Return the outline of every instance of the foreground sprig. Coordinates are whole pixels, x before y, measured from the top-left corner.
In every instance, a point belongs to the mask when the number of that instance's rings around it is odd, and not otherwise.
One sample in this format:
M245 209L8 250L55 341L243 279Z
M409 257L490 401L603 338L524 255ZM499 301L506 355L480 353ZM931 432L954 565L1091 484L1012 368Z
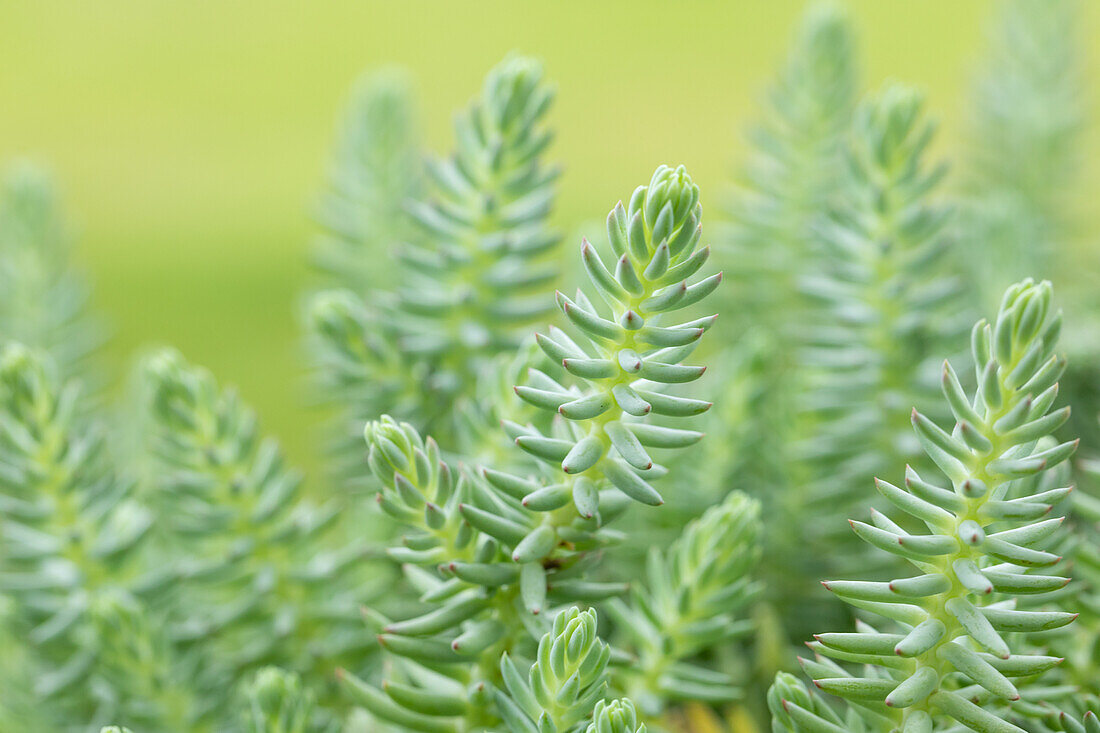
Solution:
M1068 419L1068 408L1051 411L1065 362L1054 353L1062 316L1052 310L1050 284L1025 281L1007 290L995 323L979 322L972 335L978 389L967 396L951 366L944 364L943 392L957 423L949 433L914 409L911 422L926 453L951 483L947 489L909 469L903 489L881 480L875 482L881 495L929 532L914 534L880 512L872 512L873 524L851 521L853 529L865 542L907 560L923 574L890 582L828 581L825 586L854 607L880 616L898 630L883 633L864 625L857 633L821 633L810 646L820 655L870 665L865 677L850 677L825 660L803 662L818 688L849 700L888 721L897 719L906 733L933 731L934 719L949 718L980 732L1021 730L989 710L996 705L1007 705L1021 697L1011 678L1037 675L1057 665L1060 659L1026 652L1012 634L1046 631L1070 624L1076 616L1067 612L1014 609L1013 597L1049 593L1065 586L1067 578L1036 572L1056 564L1061 558L1040 548L1057 534L1062 518L1043 519L1053 504L1068 496L1070 488L1057 488L1030 495L1027 481L1067 459L1076 447L1076 440L1047 446L1040 442ZM785 711L790 712L797 704L787 700ZM834 730L804 726L797 730Z
M660 474L647 448L683 448L702 438L699 432L662 427L647 420L652 414L674 417L697 415L711 407L709 402L667 394L663 385L689 383L702 375L706 367L682 364L718 316L712 316L662 326L668 314L694 305L713 292L721 281L720 273L689 283L709 258L710 247L698 247L702 228L698 189L684 168L659 167L649 185L637 188L626 208L620 202L608 217L608 238L616 259L611 271L592 245L585 240L581 250L585 269L610 311L609 318L579 290L573 299L559 292L556 299L562 312L583 338L582 346L560 328L538 337L540 347L576 380L573 387L533 370L529 384L515 390L528 403L563 416L550 436L515 425L516 444L535 457L559 469L571 479L524 499L525 506L551 512L573 501L582 517L595 514L593 484L604 478L626 495L644 504L659 505L663 500L647 479Z
M266 667L257 672L245 686L246 711L243 717L245 733L306 733L310 728L310 721L314 706L313 696L297 675L276 667Z
M534 662L525 678L507 653L501 659L501 674L505 690L496 691L496 701L506 724L513 733L569 733L583 729L585 720L591 716L594 706L602 700L607 690L607 666L611 655L610 648L597 637L597 614L592 610L582 612L574 607L558 614L551 629L539 642Z
M1079 720L1063 713L1060 718L1063 729L1068 733L1100 733L1100 718L1094 713L1090 711Z
M893 729L892 721L876 717L868 711L852 706L842 715L832 707L818 694L809 691L804 683L792 674L779 672L767 694L767 703L773 719L772 729L777 733L787 732L796 733L865 733L869 731L887 731Z
M608 702L598 702L593 712L592 721L586 729L586 733L647 733L647 726L643 723L639 722L635 707L630 699L625 698Z
M424 609L421 615L395 622L372 610L367 619L379 632L379 640L392 659L391 673L379 690L346 671L340 674L353 699L381 719L416 730L461 730L468 726L489 725L507 715L496 708L485 681L499 677L502 652L522 653L544 629L543 610L567 601L600 599L624 589L621 584L592 582L583 577L595 558L586 556L583 544L554 561L517 563L510 548L523 538L511 516L530 520L534 512L524 511L515 498L506 505L486 484L465 473L455 476L432 438L424 439L410 426L385 417L367 428L370 464L382 487L378 497L379 506L405 528L399 544L387 551L398 562ZM475 508L474 504L496 507L500 517Z

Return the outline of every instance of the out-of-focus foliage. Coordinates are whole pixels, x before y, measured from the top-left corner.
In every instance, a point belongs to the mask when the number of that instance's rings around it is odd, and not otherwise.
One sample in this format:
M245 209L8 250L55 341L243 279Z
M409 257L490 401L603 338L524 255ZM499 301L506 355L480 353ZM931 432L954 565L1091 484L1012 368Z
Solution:
M808 563L831 572L868 562L848 526L847 517L867 510L867 480L890 471L894 462L918 460L919 448L907 419L907 410L934 392L943 354L957 349L967 333L959 282L952 276L949 225L952 209L936 200L936 188L946 168L924 160L935 129L925 116L922 97L911 89L892 82L860 103L846 139L846 195L816 227L821 254L820 270L803 278L803 290L814 307L800 341L799 370L802 378L795 423L796 459L783 511L807 531L785 548L784 562L792 566ZM807 543L819 550L806 553Z
M22 162L7 167L0 185L0 343L16 341L46 353L57 366L61 379L83 376L84 362L100 340L99 328L86 314L87 289L81 277L75 273L69 262L69 236L51 179L47 173L29 162Z
M315 264L325 280L365 298L374 289L386 287L393 275L392 258L397 246L415 237L412 221L406 211L408 203L421 195L424 186L417 114L411 92L411 82L403 71L392 69L373 73L360 80L353 91L340 131L326 190L318 206L317 218L323 229L315 244Z
M381 414L392 414L438 436L453 450L477 448L457 443L467 436L454 405L471 392L493 358L513 351L534 320L547 316L551 307L538 293L557 277L552 257L559 239L547 226L557 172L541 160L553 136L544 122L554 96L538 61L513 55L489 73L481 93L455 121L456 150L450 158L427 163L428 191L417 197L406 167L419 167L408 131L409 101L387 81L375 81L351 116L352 144L338 151L338 181L357 180L357 201L350 195L330 199L328 220L372 221L376 225L371 237L355 236L359 260L369 263L395 257L399 267L371 292L341 290L320 292L310 307L311 351L328 398L339 406L349 424L343 432L356 442L365 422ZM332 285L348 286L346 270L328 277ZM360 472L362 453L354 450L348 471ZM375 174L375 158L383 159L383 170Z
M5 509L2 524L5 593L15 606L4 622L11 624L10 633L27 645L28 662L36 672L23 684L14 679L17 691L30 684L31 699L11 701L13 705L34 705L31 700L55 700L46 715L56 721L85 718L116 695L109 677L100 677L95 660L124 637L105 637L98 633L94 613L114 592L124 593L135 586L140 572L139 550L152 524L153 514L132 500L130 484L114 472L107 457L100 428L86 423L78 416L79 387L61 381L52 362L13 341L0 352L0 482ZM23 670L11 669L13 675L23 674Z
M323 686L336 664L361 665L371 642L360 633L359 607L370 595L371 585L365 562L366 540L356 532L356 510L340 497L319 505L300 495L300 476L285 467L277 443L259 436L255 414L240 402L235 390L221 388L209 372L186 363L178 353L165 351L148 356L143 365L150 397L150 501L159 516L156 551L168 559L175 599L172 636L186 642L200 642L207 659L203 671L214 688L257 666L273 664L299 671Z
M425 375L401 356L390 330L372 328L383 316L375 290L387 288L397 269L393 263L398 247L418 237L407 207L410 201L422 193L423 183L416 115L407 78L393 70L361 80L348 110L330 174L330 185L320 205L319 218L324 229L317 239L315 260L327 288L313 296L307 308L310 360L316 365L315 378L323 399L335 410L336 476L353 481L363 457L360 440L363 423L383 410L408 415L417 409L418 383Z
M762 118L749 135L750 150L729 211L729 240L722 259L729 264L729 282L724 290L733 335L750 333L755 346L752 380L749 413L754 425L721 478L765 496L767 487L787 482L791 449L784 437L797 409L790 385L797 385L798 333L809 307L800 284L801 278L815 270L821 254L815 227L838 197L843 181L843 144L856 100L858 86L853 32L846 14L835 4L814 5L803 20L779 75L767 94ZM737 358L723 360L735 365Z
M731 235L734 309L749 316L740 330L761 335L735 342L725 363L739 365L726 389L743 396L740 457L727 463L721 479L775 507L763 516L776 523L765 533L768 594L794 639L804 638L834 605L821 596L805 600L809 583L822 572L861 562L844 518L867 502L859 487L890 466L915 456L917 446L901 416L935 385L936 358L957 349L966 320L950 238L952 207L941 202L937 189L946 167L926 161L935 126L926 119L921 94L894 82L856 104L858 89L853 33L845 14L832 5L821 5L809 12L768 109L763 132L753 137L747 180L736 196ZM797 537L783 530L791 524L806 528ZM755 269L761 261L773 264L762 272Z
M983 305L995 300L1008 283L1025 275L1050 276L1060 271L1058 260L1064 255L1059 251L1074 231L1069 194L1080 170L1079 150L1085 107L1077 0L1007 0L999 4L997 19L991 26L983 63L974 82L967 135L966 187L970 209L965 223L973 282L982 289Z
M235 729L240 698L238 680L262 664L277 663L307 675L310 695L320 697L325 705L309 715L309 725L338 720L345 702L331 696L334 664L370 666L372 640L361 635L358 606L374 593L364 538L356 534L357 511L338 498L321 507L296 498L299 478L283 467L276 443L258 439L255 416L228 390L169 350L147 359L148 415L137 417L150 449L132 465L118 465L134 455L111 441L135 431L120 428L85 395L86 346L75 352L92 319L83 311L82 289L68 266L53 189L41 174L21 166L5 193L0 232L12 281L36 290L28 312L20 299L32 291L5 290L21 298L0 302L0 321L14 324L0 348L0 565L5 646L0 713L4 727L81 732L109 720L127 721L142 731L218 731Z

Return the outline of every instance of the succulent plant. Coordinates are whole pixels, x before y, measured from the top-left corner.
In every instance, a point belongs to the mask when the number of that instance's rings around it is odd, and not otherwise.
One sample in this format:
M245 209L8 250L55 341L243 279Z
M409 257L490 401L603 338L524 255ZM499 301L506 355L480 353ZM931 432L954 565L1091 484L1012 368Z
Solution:
M276 667L268 667L257 671L247 685L245 691L247 706L244 729L249 733L305 733L310 730L311 717L314 705L313 696L297 675Z
M69 236L51 178L44 170L26 160L6 169L0 189L0 344L12 341L22 343L47 355L64 381L79 376L88 381L87 361L102 339L101 329L86 309L87 285L69 262Z
M143 363L152 420L148 430L153 476L151 500L159 510L158 553L164 555L179 594L172 636L203 647L231 678L273 663L307 675L323 691L327 670L362 656L369 645L359 634L359 606L372 595L366 545L352 530L355 515L338 499L317 505L302 495L299 475L285 466L278 443L260 436L255 415L232 389L221 388L208 371L188 364L176 351L164 350L150 355Z
M419 729L447 729L491 724L495 718L485 684L497 678L500 654L520 651L543 633L545 612L563 602L600 600L625 590L624 584L587 578L600 548L616 541L607 527L631 500L658 505L661 499L648 480L658 473L645 447L684 448L702 437L697 433L649 424L643 420L651 411L675 417L701 413L710 403L661 392L661 384L691 382L703 369L680 365L713 320L708 318L679 325L660 325L660 316L703 299L720 282L717 275L688 284L707 258L707 249L695 249L699 238L698 190L684 170L660 167L649 185L636 190L628 208L618 204L609 217L610 242L619 260L613 275L586 240L581 252L589 277L606 298L613 320L605 318L587 298L558 296L559 307L588 344L585 348L560 328L538 339L543 351L565 367L564 384L542 371L531 369L527 385L515 387L520 398L556 416L546 434L531 424L503 423L522 450L543 462L537 474L522 477L490 466L454 472L433 438L423 438L413 426L387 417L367 425L368 462L381 487L378 498L381 509L408 528L399 545L388 550L425 606L422 614L396 622L376 612L368 617L394 661L395 676L378 689L346 672L342 677L359 702L382 720ZM426 688L442 684L455 691L447 705L425 706ZM446 659L447 671L431 670Z
M670 548L651 547L643 580L632 585L629 602L612 598L608 607L638 659L615 670L615 680L646 713L659 713L667 705L690 700L723 703L739 698L742 692L737 680L693 661L700 651L721 647L754 631L749 608L761 588L752 574L760 557L759 525L762 519L758 502L734 491L719 505L712 507L684 529L683 533Z
M544 122L554 95L537 60L511 55L489 73L479 96L455 122L456 150L450 158L427 163L428 191L403 202L399 212L390 181L411 185L418 167L405 136L397 146L387 142L408 128L374 109L388 105L408 115L406 102L392 80L380 83L364 104L368 113L356 122L351 151L340 155L347 178L361 179L368 192L350 200L339 217L379 221L391 240L369 246L393 248L393 254L376 251L364 257L396 256L400 265L399 287L394 292L365 294L349 290L319 293L308 310L320 384L352 427L341 430L344 442L357 436L365 422L387 412L443 438L457 451L466 432L458 428L455 401L471 393L485 367L498 355L512 353L532 322L551 310L538 291L557 278L551 255L560 240L547 226L557 172L541 162L552 137ZM353 472L361 459L360 451L352 450L342 473ZM375 178L370 158L382 156L386 169ZM373 212L369 207L388 195L386 212ZM396 222L399 213L408 218L410 226Z
M921 574L888 582L826 581L825 586L848 604L881 618L888 628L880 631L864 623L855 633L820 633L810 645L819 658L802 662L817 687L869 711L870 715L906 732L937 730L938 720L953 720L978 732L1022 730L989 709L1021 698L1012 678L1036 676L1056 666L1061 659L1024 650L1018 635L1057 629L1074 621L1075 614L1054 610L1019 610L1013 599L1053 592L1065 586L1068 578L1040 573L1062 558L1041 548L1058 533L1063 518L1043 519L1053 506L1071 493L1067 486L1029 494L1027 480L1065 461L1076 450L1076 440L1047 445L1043 440L1067 420L1069 408L1052 410L1065 361L1054 353L1063 317L1052 309L1050 284L1025 281L1008 288L994 323L979 321L971 336L977 389L968 396L950 364L943 365L943 392L956 423L950 433L914 409L911 420L921 445L950 486L907 468L904 488L876 479L877 492L909 518L896 520L872 510L872 524L852 520L853 531L868 544L909 561ZM813 728L824 718L788 699L781 706L796 730L834 730L827 727ZM866 664L863 676L852 676L827 658ZM926 529L917 533L914 519Z
M922 95L893 81L859 101L852 22L833 4L812 5L772 88L715 252L703 242L701 192L684 167L662 166L607 216L606 235L581 240L579 268L562 268L551 218L559 169L545 163L553 90L537 60L512 54L490 71L480 92L456 120L454 153L425 162L408 77L395 70L369 76L353 94L320 203L306 329L315 386L336 432L324 478L306 482L236 391L168 347L145 354L128 404L108 408L92 354L102 335L68 255L68 232L49 178L30 164L14 167L0 194L0 730L86 731L188 733L635 733L714 729L725 715L732 730L801 733L948 733L1000 731L1100 733L1100 507L1096 461L1071 461L1078 434L1097 440L1095 342L1079 320L1065 340L1086 366L1069 373L1055 346L1063 324L1048 281L1021 280L1007 289L995 318L972 329L970 358L962 355L970 314L1013 279L1080 264L1058 251L1074 233L1065 201L1084 117L1072 2L1007 0L977 97L963 185L946 202ZM817 633L800 663L812 685L787 671L789 641L811 626ZM585 272L585 283L550 297L564 272ZM1069 298L1082 318L1092 300Z

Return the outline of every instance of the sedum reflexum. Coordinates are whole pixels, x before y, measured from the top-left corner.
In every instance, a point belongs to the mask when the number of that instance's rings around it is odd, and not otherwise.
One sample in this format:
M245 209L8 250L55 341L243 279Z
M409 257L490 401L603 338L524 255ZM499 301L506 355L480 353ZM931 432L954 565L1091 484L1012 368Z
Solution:
M22 343L47 355L55 364L61 378L65 380L82 375L89 355L100 342L100 331L86 312L87 286L69 264L69 237L53 182L43 170L27 161L10 166L0 184L0 345L10 341Z
M91 612L104 594L125 593L139 586L141 546L153 522L153 515L131 497L132 484L116 475L105 450L103 432L80 417L80 389L75 383L63 381L50 360L17 343L10 343L0 350L0 499L4 508L0 522L0 589L17 604L11 619L15 634L32 647L31 656L43 666L32 682L34 698L62 719L84 719L117 696L109 683L104 688L93 682L102 679L97 665L103 649L121 641L121 637L95 633Z
M324 289L312 295L306 310L308 351L319 396L335 411L330 428L334 435L333 475L354 484L352 476L362 463L361 429L365 420L384 411L407 416L417 413L420 384L426 373L401 355L376 292L389 286L400 268L393 263L395 249L417 238L418 230L406 209L409 200L423 195L423 167L418 142L416 118L409 81L398 71L386 71L365 77L354 91L331 167L329 182L317 214L322 230L315 244L315 261L323 277Z
M1070 519L1076 534L1066 548L1067 559L1073 563L1073 592L1066 602L1067 607L1080 614L1070 633L1059 635L1050 642L1055 654L1066 657L1059 669L1060 682L1074 690L1074 704L1061 703L1065 709L1080 713L1089 710L1100 710L1100 499L1095 492L1100 483L1100 461L1092 457L1080 462L1081 487L1074 492Z
M1082 47L1077 38L1078 4L1075 0L1030 1L1008 0L999 4L997 22L992 26L985 59L974 84L969 130L968 231L975 243L970 264L977 275L974 282L987 283L993 292L982 292L986 300L993 300L1005 284L1028 273L1051 274L1055 271L1058 252L1071 227L1066 202L1072 198L1084 115L1084 83L1081 72Z
M495 719L482 681L496 679L501 652L519 652L544 630L543 612L563 602L598 601L625 589L621 583L597 582L588 577L598 550L618 539L607 527L633 499L649 505L662 501L650 482L659 474L648 451L653 448L683 448L698 440L701 434L654 425L644 419L650 413L684 417L704 411L710 403L662 391L664 384L692 381L704 368L681 364L714 318L663 326L660 317L703 299L719 282L718 274L693 282L709 251L696 248L699 237L698 191L684 170L661 167L649 185L638 188L629 207L618 205L608 219L615 258L614 274L586 241L581 256L592 280L607 301L603 312L582 295L557 301L578 337L557 328L539 339L543 351L565 366L562 382L533 368L527 385L515 388L519 396L555 417L545 430L505 421L506 430L523 450L541 461L537 474L521 476L489 466L454 473L432 438L423 439L413 426L385 418L368 426L369 463L380 484L379 505L406 528L401 544L389 550L425 606L421 614L396 622L375 613L369 615L393 661L393 675L380 690L345 674L360 702L381 719L418 730L470 730ZM446 705L425 706L425 689L444 684L456 692Z
M574 298L557 293L558 306L582 339L580 344L564 330L554 328L537 339L545 354L563 365L568 379L560 381L533 370L529 384L515 388L520 398L544 410L555 411L562 417L549 432L513 425L517 446L562 473L561 483L540 490L537 496L524 497L525 506L550 513L570 505L583 518L596 516L595 488L606 481L635 501L656 506L663 501L648 479L661 474L648 449L683 448L700 440L699 432L664 427L653 422L652 415L684 418L707 411L711 403L668 393L666 385L692 382L703 374L705 367L682 364L718 316L668 323L672 313L696 304L715 290L722 278L719 273L690 282L709 258L709 247L698 247L702 227L698 189L684 169L661 166L648 185L637 188L625 208L620 201L608 217L608 237L615 259L610 268L587 239L580 248L584 267L604 303L602 309L578 290ZM555 520L552 514L538 531L542 534L553 531Z
M572 607L558 614L551 629L540 639L533 663L525 677L506 652L501 659L501 674L503 688L496 691L495 697L500 714L511 733L572 733L584 730L596 704L602 703L607 691L607 668L612 650L597 637L597 616L594 610L582 611Z
M1100 733L1100 718L1096 713L1089 711L1079 720L1064 713L1060 717L1060 722L1063 730L1067 733Z
M506 653L500 662L503 688L496 691L496 700L509 733L646 733L646 725L639 722L634 703L628 698L605 700L608 688L607 672L612 650L597 637L597 617L595 611L571 608L558 613L551 630L541 638L528 674L524 677Z
M847 699L881 723L870 730L898 728L909 733L940 730L950 719L979 732L1022 730L993 711L1008 710L1021 695L1012 679L1037 675L1056 666L1060 659L1026 651L1019 636L1054 629L1070 624L1076 615L1059 611L1016 609L1015 599L1057 591L1068 579L1042 573L1061 559L1041 548L1058 533L1062 518L1044 519L1053 505L1071 493L1068 487L1028 494L1029 480L1070 457L1077 441L1048 445L1042 440L1067 420L1068 408L1052 410L1065 361L1054 353L1062 316L1052 310L1050 284L1024 281L1007 290L995 323L978 322L972 340L978 388L967 395L951 366L944 364L943 391L956 423L950 433L914 409L911 421L924 450L948 480L948 487L908 469L904 489L879 479L878 492L904 515L905 527L924 526L922 533L908 530L883 513L872 511L872 524L852 520L853 530L867 543L909 561L921 574L888 582L828 581L825 586L857 609L881 617L888 628L881 632L865 624L854 633L821 633L810 646L821 657L803 664L821 690ZM792 730L845 731L792 700L781 701ZM860 677L851 676L826 657L867 665Z
M327 187L319 204L317 217L323 230L315 244L315 263L327 282L345 289L362 298L375 288L386 287L394 269L390 263L393 248L415 236L413 224L406 210L407 202L422 195L423 182L419 130L410 81L399 70L373 72L359 81L353 90L330 167Z
M750 575L760 557L759 524L761 519L759 503L738 492L732 492L723 503L708 510L684 529L682 536L669 548L651 546L642 582L632 585L630 603L613 598L608 606L637 660L616 669L615 680L647 712L657 713L670 702L694 700L721 703L737 698L740 691L732 678L691 661L699 652L720 647L751 632L753 627L745 612L760 588Z
M733 316L747 325L760 324L788 335L797 324L787 317L801 300L798 279L802 273L811 272L815 253L814 225L841 190L843 143L854 108L858 87L853 34L848 17L833 3L817 3L804 16L779 75L766 99L765 116L752 132L750 152L731 212L732 267L730 274L737 286L730 294L740 309Z
M467 380L478 359L515 348L529 323L549 312L538 293L557 276L554 266L541 258L555 246L559 238L546 227L553 200L556 169L542 165L541 156L553 137L543 121L555 96L552 87L544 81L541 65L533 59L512 55L488 74L480 97L455 122L457 148L450 159L435 162L427 167L433 185L431 198L412 207L411 213L425 232L426 248L407 247L400 253L411 277L398 292L398 307L404 315L402 347L436 358L436 380Z
M151 490L161 519L158 529L159 550L172 560L166 562L179 579L180 589L173 634L202 648L230 679L264 665L277 664L308 675L312 684L322 685L336 662L362 656L364 644L358 629L360 604L365 601L371 587L362 573L365 542L345 530L346 511L337 503L315 506L301 495L299 475L285 467L278 444L259 435L256 417L233 390L222 388L207 370L188 364L177 352L166 350L151 355L144 363L152 421L148 431L153 457Z
M477 380L494 356L514 350L532 322L550 311L539 291L558 276L550 254L560 240L546 224L553 201L556 170L543 164L542 155L553 137L544 122L554 95L537 61L512 55L488 73L482 92L455 122L457 148L450 158L428 163L428 194L407 205L415 229L395 251L400 264L399 285L391 294L365 301L357 293L324 293L315 300L309 315L325 382L335 400L345 404L358 431L367 420L388 412L442 437L457 450L464 433L453 424L452 404L462 395L470 395Z
M799 351L813 333L807 326L812 306L802 286L802 278L821 269L822 253L818 225L845 190L844 148L858 93L856 46L850 19L835 3L813 4L802 19L780 71L764 101L761 118L748 137L748 153L728 215L730 220L721 261L731 280L723 305L730 311L725 339L737 342L715 363L717 380L743 392L745 422L737 443L707 472L720 487L734 485L765 502L765 517L783 516L782 498L805 483L795 468L799 461L793 427L798 419L803 377ZM773 543L784 535L777 531L766 534L768 575L778 578L804 578L806 573L790 573L793 564L784 548ZM796 609L801 594L778 583L768 591L777 608ZM713 436L729 432L722 415L712 414L704 429ZM810 627L785 612L784 623L795 637ZM751 347L752 355L746 364L745 351Z
M767 694L767 704L772 716L772 730L776 733L861 733L878 730L888 731L893 729L892 721L877 717L871 712L851 706L842 714L835 710L819 693L809 691L801 680L790 673L778 672ZM847 674L837 667L837 674Z
M966 139L967 160L962 160L964 205L961 220L968 246L960 251L967 256L968 280L985 308L993 304L1007 284L1025 276L1059 278L1063 301L1073 304L1067 343L1070 364L1062 382L1064 398L1075 408L1069 427L1087 445L1096 445L1100 439L1095 417L1100 411L1098 356L1100 325L1097 315L1093 277L1080 278L1083 225L1082 166L1089 119L1089 81L1086 74L1087 33L1083 33L1085 9L1091 4L1070 0L1001 0L990 19L986 47L972 87Z
M920 451L904 412L907 406L926 403L936 386L936 358L964 333L958 282L948 275L950 209L932 199L946 167L926 163L925 157L935 126L925 118L923 96L910 88L892 82L862 102L854 115L848 146L849 179L844 196L818 230L824 257L820 273L803 278L803 289L816 306L800 356L802 364L800 467L808 479L787 494L788 512L813 519L793 553L805 559L804 542L817 540L821 550L810 554L835 568L857 550L838 546L843 519L860 512L868 499L858 487L900 462L913 460Z
M753 428L724 471L724 477L737 477L738 484L752 493L767 497L774 485L786 483L790 455L784 437L796 408L789 386L795 381L797 331L807 312L807 303L799 287L799 277L815 269L817 250L814 225L842 189L843 141L855 104L858 85L853 34L848 17L834 4L820 3L812 6L801 21L781 70L766 97L762 118L749 135L749 151L728 215L731 221L721 254L732 283L722 304L730 311L729 331L740 343L748 332L758 351L750 384ZM731 355L717 364L736 364L739 360Z
M246 733L306 733L311 730L311 718L314 707L313 694L303 683L298 675L276 667L267 667L256 672L244 687L245 708L242 731Z
M639 722L635 707L629 699L624 698L607 702L599 702L594 709L591 722L585 730L585 733L647 733L647 725Z
M212 696L197 683L204 668L210 665L200 654L190 653L176 647L169 635L163 612L152 611L135 596L117 591L98 594L90 611L91 626L96 639L101 639L95 663L95 686L102 690L101 710L110 712L105 717L126 722L142 730L185 731L211 730Z

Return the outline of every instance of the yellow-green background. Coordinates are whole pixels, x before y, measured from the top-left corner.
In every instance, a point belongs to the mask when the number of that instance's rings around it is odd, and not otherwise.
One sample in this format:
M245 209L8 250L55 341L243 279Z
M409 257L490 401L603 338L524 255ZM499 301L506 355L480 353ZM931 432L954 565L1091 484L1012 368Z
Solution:
M409 67L417 78L427 143L436 152L449 148L451 113L475 92L485 71L512 48L540 56L560 90L552 120L560 135L551 156L565 164L557 218L562 225L599 217L662 162L687 164L702 188L711 213L741 154L745 129L786 45L803 3L754 0L503 2L156 0L0 0L0 160L27 153L50 164L60 183L79 237L76 256L95 282L95 305L114 327L108 362L120 374L136 348L149 342L169 342L239 387L298 463L315 469L313 415L306 406L295 304L310 278L305 261L312 229L309 216L347 89L363 70L392 62ZM923 86L945 128L940 150L958 152L967 89L992 3L966 0L866 0L849 4L859 25L866 85L894 76ZM1079 201L1086 203L1100 192L1095 125L1088 131ZM1086 1L1081 40L1095 39L1100 31L1100 3ZM1100 79L1100 57L1089 48L1090 80Z

